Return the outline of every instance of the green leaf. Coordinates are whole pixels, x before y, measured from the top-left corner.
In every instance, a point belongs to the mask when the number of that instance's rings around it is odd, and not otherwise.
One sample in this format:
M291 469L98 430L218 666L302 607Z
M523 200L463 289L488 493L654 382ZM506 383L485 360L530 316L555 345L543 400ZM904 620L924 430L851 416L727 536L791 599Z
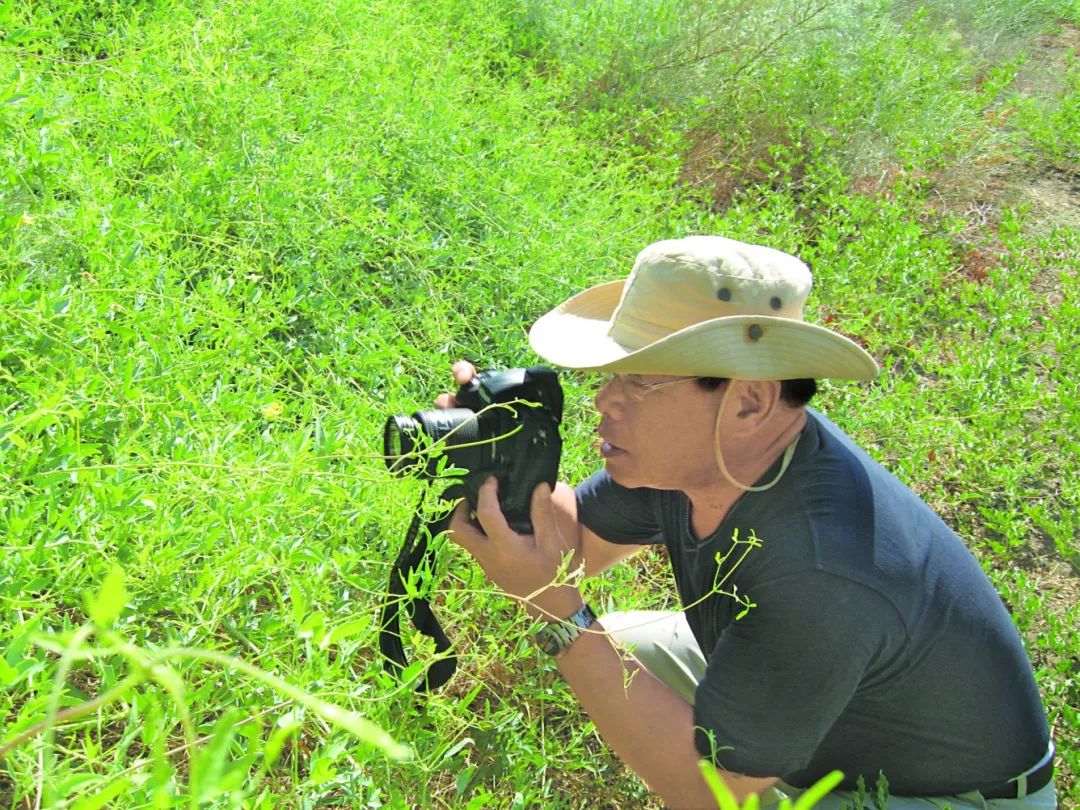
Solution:
M318 759L311 768L309 775L309 780L312 785L322 785L332 780L337 774L333 761L329 759Z
M223 782L227 771L230 758L230 747L237 732L236 726L242 717L242 713L235 709L230 709L223 714L215 724L210 741L199 752L193 764L191 779L191 793L201 802L209 801L224 792Z
M88 786L99 786L101 783L101 778L91 773L81 772L77 772L59 780L56 785L56 791L58 795L65 798L80 792Z
M17 670L9 665L3 658L0 658L0 686L9 686L15 683L19 674Z
M309 603L306 593L294 583L290 586L289 593L289 600L291 604L294 623L300 624L307 612Z
M371 618L366 616L338 626L323 638L319 646L323 649L360 634L366 631L371 626Z
M100 627L107 627L120 615L127 601L127 594L125 584L125 576L122 568L118 565L113 567L105 578L96 597L88 600L88 613L93 622Z
M301 639L310 639L317 644L321 644L326 635L326 617L324 613L320 611L310 615L304 622L299 629L298 634Z
M394 741L389 734L357 713L308 695L297 699L306 707L320 715L324 720L348 731L356 737L385 751L389 756L401 760L411 758L412 753L409 748Z
M29 446L27 442L19 436L17 432L13 429L4 435L1 439L8 441L18 449L21 450L26 450Z
M732 792L720 776L715 766L709 760L703 759L698 762L700 770L715 799L720 810L739 810L739 805Z
M122 267L126 267L130 266L140 253L142 249L142 242L136 242L133 246L131 250L122 262Z
M834 770L823 777L799 796L794 805L794 810L808 810L818 804L824 796L835 788L843 779L843 774L839 771Z
M277 727L271 735L266 744L263 751L265 765L268 769L275 764L279 757L288 738L297 732L302 726L302 722L296 713L290 712L279 719Z
M73 806L73 810L98 810L132 787L133 783L128 778L122 778L110 783L107 787L93 795L81 798Z
M461 771L458 775L455 786L455 791L458 797L463 797L471 783L471 779L476 767L472 766L468 766Z

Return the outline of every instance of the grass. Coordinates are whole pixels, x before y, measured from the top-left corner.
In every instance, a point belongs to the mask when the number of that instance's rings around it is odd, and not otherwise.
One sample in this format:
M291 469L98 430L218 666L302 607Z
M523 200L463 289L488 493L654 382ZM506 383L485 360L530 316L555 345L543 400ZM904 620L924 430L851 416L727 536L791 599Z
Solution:
M1074 37L1080 17L1065 3L743 4L436 0L429 2L170 0L0 1L0 560L0 746L26 735L0 762L0 806L110 806L653 806L646 791L599 741L564 685L526 642L527 621L457 552L445 548L435 601L462 654L461 672L442 693L424 702L385 676L376 654L375 610L419 485L387 476L379 458L382 420L423 406L447 384L449 362L463 356L490 367L531 362L524 330L537 315L589 283L623 276L635 252L655 238L715 231L797 252L814 265L813 317L863 341L886 370L872 386L826 386L821 405L963 533L1009 604L1030 649L1059 743L1062 806L1080 804L1078 465L1076 391L1078 296L1075 191L1080 140ZM642 557L589 588L603 609L671 605L674 596L662 560ZM588 381L568 374L563 477L574 481L594 468ZM355 712L412 749L411 759L394 760L379 743L324 706Z

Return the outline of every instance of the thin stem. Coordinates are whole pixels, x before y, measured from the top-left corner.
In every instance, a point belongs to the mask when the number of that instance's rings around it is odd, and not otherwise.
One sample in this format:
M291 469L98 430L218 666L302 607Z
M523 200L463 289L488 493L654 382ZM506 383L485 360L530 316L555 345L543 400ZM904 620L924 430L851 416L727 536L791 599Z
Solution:
M48 729L65 725L97 710L121 697L133 687L146 679L142 674L134 674L129 676L115 686L91 700L59 711L52 718L48 717L28 728L0 746L0 760L10 751Z

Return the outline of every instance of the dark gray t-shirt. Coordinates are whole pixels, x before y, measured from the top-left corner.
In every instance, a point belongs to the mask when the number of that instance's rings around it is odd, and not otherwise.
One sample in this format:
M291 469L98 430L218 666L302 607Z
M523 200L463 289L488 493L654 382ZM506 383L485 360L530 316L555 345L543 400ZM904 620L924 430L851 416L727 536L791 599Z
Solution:
M621 488L602 470L576 488L580 521L598 535L612 542L666 544L688 621L709 663L696 695L695 716L697 749L723 769L754 776L779 776L795 787L806 787L835 768L845 772L842 788L853 789L860 774L871 788L883 771L895 795L948 795L1001 783L1031 767L1045 752L1050 734L1031 666L1010 616L974 556L930 508L819 413L808 408L808 421L786 474L772 490L744 493L714 534L698 541L690 527L690 504L683 492ZM772 481L779 467L774 465L757 483ZM740 619L747 600L754 604Z

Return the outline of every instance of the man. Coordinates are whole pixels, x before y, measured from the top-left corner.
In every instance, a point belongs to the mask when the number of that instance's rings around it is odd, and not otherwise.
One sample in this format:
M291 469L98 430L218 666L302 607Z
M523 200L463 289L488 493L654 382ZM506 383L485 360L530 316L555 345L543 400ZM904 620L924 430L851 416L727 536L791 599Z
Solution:
M539 637L608 744L669 806L677 808L716 806L697 765L707 756L736 797L804 789L835 768L845 779L825 804L840 807L861 777L871 790L882 772L890 785L890 807L1056 807L1050 737L1044 710L1019 635L987 578L965 546L921 500L875 462L821 414L805 406L821 378L869 380L878 372L873 359L850 339L802 320L812 278L804 263L784 253L719 237L698 236L656 243L642 251L628 279L591 288L544 316L531 329L531 346L553 365L612 373L596 397L604 468L575 489L538 487L532 502L533 537L512 533L498 508L496 480L482 486L473 527L460 507L452 522L453 538L479 561L489 578L547 623ZM684 609L683 614L620 614L597 621L563 571L567 555L589 577L655 542L667 546ZM472 366L456 365L458 383L471 378Z

